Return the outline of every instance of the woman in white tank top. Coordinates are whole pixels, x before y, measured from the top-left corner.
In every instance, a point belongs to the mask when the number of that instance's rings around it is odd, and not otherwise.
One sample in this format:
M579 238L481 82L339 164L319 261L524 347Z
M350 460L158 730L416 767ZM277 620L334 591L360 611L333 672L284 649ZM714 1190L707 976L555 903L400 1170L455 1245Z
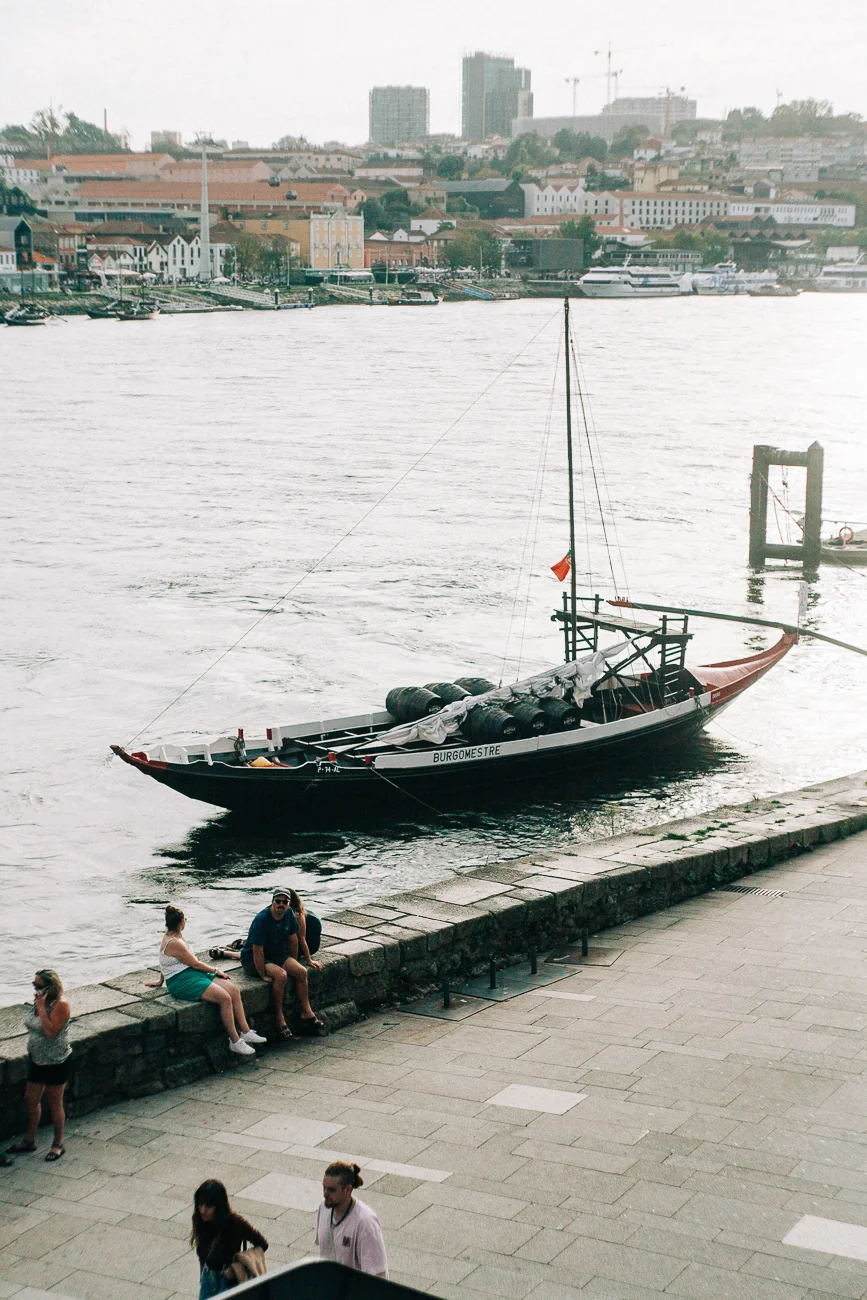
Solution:
M147 987L158 987L165 983L168 992L178 999L192 1002L203 1000L217 1005L223 1023L228 1033L230 1050L238 1055L250 1057L255 1055L254 1044L262 1044L267 1040L249 1026L244 1012L240 991L225 973L200 961L181 937L186 923L183 911L169 904L165 910L166 930L160 945L159 958L161 976L158 981L148 983Z

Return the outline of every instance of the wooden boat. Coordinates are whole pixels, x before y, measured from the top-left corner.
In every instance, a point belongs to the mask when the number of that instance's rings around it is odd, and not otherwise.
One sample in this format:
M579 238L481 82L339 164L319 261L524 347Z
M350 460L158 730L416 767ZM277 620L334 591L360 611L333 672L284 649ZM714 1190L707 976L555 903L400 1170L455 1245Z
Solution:
M119 311L124 305L121 299L116 299L105 304L95 305L87 309L87 314L90 319L114 319L118 316Z
M116 318L120 321L138 321L155 319L160 313L159 305L154 300L131 300L121 305L116 313Z
M608 602L657 614L651 622L636 622L634 613L612 612L600 596L579 597L574 564L557 574L570 585L553 617L562 626L565 662L503 687L474 677L395 689L387 696L385 709L314 722L272 725L256 738L247 738L244 730L206 742L197 739L133 750L113 744L112 752L143 774L195 800L243 812L328 820L354 808L395 807L405 812L407 799L423 802L474 788L528 780L555 772L595 770L607 759L640 750L656 756L664 746L678 746L708 724L787 654L798 638L798 626L709 614L783 630L772 647L747 657L699 666L688 660L689 618L704 611ZM566 428L569 474L569 556L575 555L575 502L572 474L572 410L570 348L566 347ZM569 341L569 299L565 299L565 333Z
M46 324L50 317L49 311L33 303L24 303L13 308L3 316L5 324L12 326L34 326Z
M434 306L440 304L441 298L429 289L418 289L406 288L398 297L388 298L389 305L410 306Z

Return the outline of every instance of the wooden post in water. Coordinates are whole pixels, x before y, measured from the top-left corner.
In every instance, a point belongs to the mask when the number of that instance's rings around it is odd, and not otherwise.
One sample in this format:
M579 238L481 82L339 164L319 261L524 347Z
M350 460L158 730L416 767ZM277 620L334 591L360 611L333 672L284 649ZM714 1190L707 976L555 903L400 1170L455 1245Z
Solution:
M821 537L824 451L821 445L815 440L807 450L806 463L806 494L803 545L804 556L803 560L804 568L817 569L821 559Z
M806 452L791 452L767 445L754 445L751 484L749 563L752 568L761 568L768 559L789 559L798 561L807 569L817 569L821 559L821 535L824 451L820 444L814 441ZM793 545L770 543L767 539L768 494L770 490L768 478L770 465L805 467L807 472L803 542Z

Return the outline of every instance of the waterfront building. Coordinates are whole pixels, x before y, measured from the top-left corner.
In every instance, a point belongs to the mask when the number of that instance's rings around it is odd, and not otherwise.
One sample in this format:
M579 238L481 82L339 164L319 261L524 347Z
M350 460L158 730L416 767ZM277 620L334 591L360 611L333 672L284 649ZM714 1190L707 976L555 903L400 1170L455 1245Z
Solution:
M429 134L429 90L421 87L388 85L372 88L369 94L369 139L373 144L394 145L403 141L424 139Z
M524 187L509 178L492 178L483 180L443 181L440 187L448 198L462 198L472 207L477 209L481 217L491 219L509 216L525 215Z
M737 199L728 203L728 215L733 218L773 218L779 225L790 226L811 225L854 228L856 219L856 204L813 201L781 202Z
M521 188L525 197L524 215L530 217L568 213L578 215L614 215L620 224L639 229L697 225L706 220L727 217L731 204L725 195L701 191L691 192L666 191L656 192L616 190L612 191L589 191L583 181L569 183L522 183Z
M103 221L121 217L155 222L175 216L197 218L200 210L201 189L199 184L188 182L171 184L160 181L112 180L98 181L88 180L72 186L57 180L38 200L37 207L47 215L58 216L62 213L81 221ZM266 183L234 184L216 182L209 185L209 206L211 211L246 209L268 211L316 204L327 207L355 206L364 196L364 190L350 190L338 182L291 182L285 187L273 187Z
M463 57L462 96L462 135L466 140L480 141L493 134L509 136L513 119L531 119L533 115L533 101L530 69L514 67L514 58L479 52Z
M305 232L307 244L307 264L314 270L330 270L340 266L355 269L364 269L364 216L351 214L343 210L311 213Z
M435 264L431 249L426 240L412 241L408 238L403 239L391 238L385 232L377 231L364 241L364 267L372 270L388 268L395 271L417 266Z

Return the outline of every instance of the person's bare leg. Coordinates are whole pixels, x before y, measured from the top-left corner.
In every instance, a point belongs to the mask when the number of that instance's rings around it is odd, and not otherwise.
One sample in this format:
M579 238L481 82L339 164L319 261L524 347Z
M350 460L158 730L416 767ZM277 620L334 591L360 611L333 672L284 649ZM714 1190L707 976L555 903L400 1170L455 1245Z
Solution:
M278 1028L285 1028L286 1024L284 1008L284 1001L287 978L287 974L284 968L273 963L266 963L265 972L272 981L272 995L276 1021Z
M290 956L284 964L284 969L290 978L294 981L296 994L302 1014L302 1018L307 1019L316 1018L309 1000L307 968Z
M245 1034L250 1031L250 1027L245 1015L240 989L232 983L228 983L225 986L231 999L233 1011L234 1020L241 1034Z
M47 1086L46 1093L53 1124L53 1140L52 1149L58 1151L62 1148L65 1119L65 1112L63 1098L66 1084L62 1084L54 1086Z
M213 981L202 995L201 1000L216 1003L218 1007L223 1024L232 1043L237 1042L239 1037L236 1027L232 1000L227 990L220 986L222 982Z
M25 1091L25 1105L27 1118L26 1141L31 1144L35 1142L41 1117L41 1103L42 1095L45 1089L45 1085L37 1083L27 1083Z

